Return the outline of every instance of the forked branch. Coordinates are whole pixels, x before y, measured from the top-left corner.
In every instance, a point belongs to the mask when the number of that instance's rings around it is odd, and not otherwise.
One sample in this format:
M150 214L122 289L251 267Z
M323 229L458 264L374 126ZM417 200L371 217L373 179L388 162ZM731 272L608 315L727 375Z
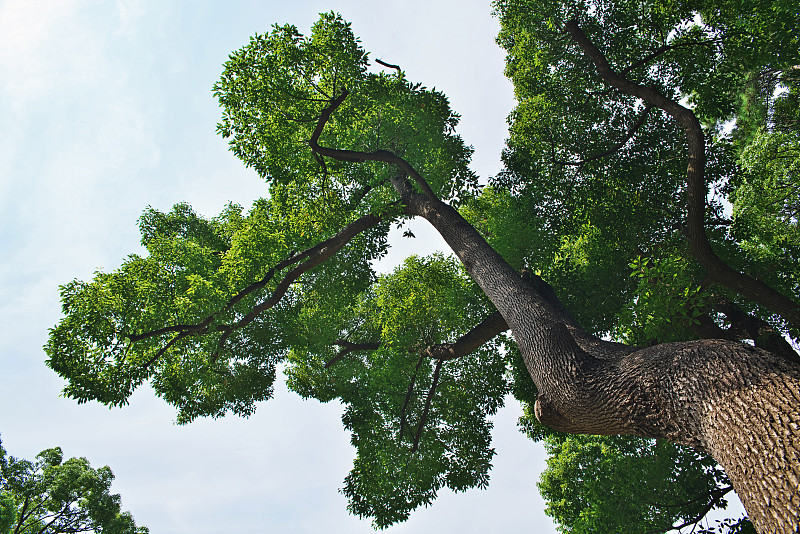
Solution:
M134 342L172 332L179 333L156 353L144 366L148 367L156 361L175 343L188 336L216 332L222 332L217 348L211 356L211 362L216 361L225 342L231 334L249 324L259 315L279 302L294 282L304 273L326 261L359 234L378 225L383 219L380 215L368 214L350 223L334 236L298 254L293 254L268 271L266 275L229 299L224 307L195 324L176 325L129 336L130 341ZM283 277L269 296L234 323L213 325L214 319L228 312L247 295L265 287L276 273L298 262L302 262L291 270Z
M347 90L343 90L341 94L330 102L323 110L311 137L308 142L313 152L319 155L332 158L340 161L359 162L375 161L393 164L397 166L415 182L426 196L432 199L437 197L425 179L418 173L414 167L402 158L387 150L378 150L370 152L336 149L319 145L319 139L326 125L334 111L342 104L349 94Z
M664 95L655 88L635 83L613 70L604 53L596 47L573 19L566 23L564 30L594 64L604 83L629 95L637 97L669 114L685 129L688 146L687 184L687 209L686 232L692 254L713 280L730 288L756 303L776 313L794 325L800 327L800 304L758 280L735 270L723 261L712 249L705 230L706 186L705 170L706 166L705 141L702 127L694 112Z

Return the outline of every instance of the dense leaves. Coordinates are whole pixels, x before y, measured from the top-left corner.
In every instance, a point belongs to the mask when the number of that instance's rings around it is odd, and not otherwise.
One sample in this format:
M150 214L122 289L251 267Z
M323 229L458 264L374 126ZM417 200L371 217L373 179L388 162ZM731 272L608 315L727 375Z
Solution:
M553 436L545 440L549 456L547 468L538 486L548 503L547 513L559 519L562 532L581 533L620 533L667 532L676 527L693 525L713 507L725 507L727 496L732 489L723 471L708 457L667 442L637 439L624 436ZM747 532L755 532L747 521Z
M334 14L323 14L308 37L303 37L292 25L276 26L270 34L254 36L246 47L232 54L214 91L223 109L223 116L217 130L230 141L232 152L270 181L296 184L304 195L324 193L330 187L346 191L370 188L365 205L374 208L386 201L388 181L396 172L390 165L357 166L315 157L309 149L309 140L324 109L346 90L348 95L326 126L320 140L323 146L366 152L388 150L412 164L417 171L425 175L436 193L446 200L458 195L476 179L467 166L471 151L454 132L458 119L442 93L408 82L401 72L392 75L368 72L368 58L346 22Z
M574 19L619 74L672 100L686 102L703 122L706 162L701 186L710 188L703 222L711 244L725 263L766 281L792 299L799 297L798 184L798 12L788 2L656 1L603 2L499 0L495 5L503 27L498 41L508 52L507 70L517 94L503 172L481 190L468 166L471 151L454 131L459 120L443 94L407 81L402 71L376 72L345 20L325 13L305 37L293 25L277 26L232 54L214 91L223 111L218 129L236 155L269 183L269 195L247 211L234 205L208 220L181 203L168 213L148 209L139 221L145 254L129 256L118 270L62 286L64 317L52 331L47 347L50 366L69 381L65 393L78 400L124 405L134 388L147 381L174 407L182 424L200 416L247 415L271 395L278 367L283 363L290 387L304 397L342 401L357 457L342 489L354 514L371 518L379 529L407 518L413 508L430 504L442 488L458 491L487 485L492 456L490 419L510 391L524 404L523 429L536 439L545 439L553 457L541 484L552 514L566 532L641 532L648 525L663 529L702 518L704 510L724 505L725 476L708 458L667 444L628 438L575 438L552 433L533 419L536 390L516 348L500 336L471 353L445 360L430 349L457 340L494 311L472 281L450 259L412 257L392 273L378 277L371 264L386 252L388 230L410 213L400 200L404 188L452 202L514 268L541 275L587 331L635 345L712 336L751 342L789 357L796 356L782 336L798 339L797 329L724 285L707 280L686 238L688 188L685 132L667 112L624 92L608 87L578 45L563 30ZM748 523L728 521L722 527L744 532Z
M291 364L287 372L290 386L305 395L322 399L339 398L346 406L343 418L357 452L354 468L345 481L343 491L350 501L349 510L360 516L373 517L378 528L406 519L410 511L422 504L429 505L442 487L461 492L472 487L486 487L494 451L490 446L491 417L502 404L507 390L504 359L496 342L485 344L479 351L444 363L426 356L425 349L434 344L452 342L490 312L486 302L479 297L473 282L462 273L454 261L438 256L426 259L411 256L391 274L380 277L370 291L363 294L348 313L363 320L353 328L330 336L348 336L352 342L374 341L378 347L347 354L326 370L325 363L337 357L329 348L335 340L324 338L321 327L313 340L318 345L294 349L289 358ZM318 308L306 324L316 325L330 321L331 316Z
M457 491L487 486L492 455L489 418L502 404L508 385L498 340L457 361L439 361L424 353L429 346L454 341L493 311L476 287L450 259L411 258L393 274L377 277L371 263L385 253L390 224L403 224L402 207L389 180L399 175L397 167L372 160L356 165L314 155L309 142L367 155L390 152L413 166L437 195L458 202L473 187L476 178L467 167L471 151L454 132L458 119L443 94L406 81L403 72L370 72L368 58L346 22L334 14L323 14L306 38L294 26L276 26L270 34L254 36L244 48L232 54L214 91L223 110L218 132L229 140L232 151L269 183L269 197L256 202L249 212L232 205L210 220L181 203L166 214L149 208L139 220L145 254L130 255L113 273L98 272L90 282L73 281L61 287L64 318L53 328L46 349L51 367L69 380L64 392L80 402L95 400L111 405L123 405L136 387L147 381L161 397L177 408L179 424L201 416L248 415L271 394L279 363L285 363L289 386L303 396L345 403L344 425L352 432L358 455L343 487L353 513L372 518L378 528L405 519L413 508L431 503L442 487ZM344 350L352 344L366 344L370 349Z
M108 466L93 470L86 458L71 458L64 461L61 449L57 447L40 452L34 462L9 456L0 443L0 534L67 534L81 532L97 534L145 534L150 531L145 527L137 527L129 513L120 511L120 495L108 493L114 477Z
M677 101L687 102L703 123L706 135L707 233L716 251L726 262L796 299L800 294L797 240L797 65L800 61L798 12L786 2L649 1L609 2L499 0L495 5L503 26L498 41L508 52L507 73L513 81L519 104L512 114L511 135L504 157L507 168L474 204L474 219L496 247L512 261L541 273L586 328L636 345L710 337L746 338L760 345L779 331L797 340L798 331L720 284L710 284L687 246L684 231L686 216L686 146L683 132L672 118L636 98L606 85L584 51L562 31L572 18L602 52L616 72ZM552 456L541 484L551 514L566 532L629 532L662 531L697 517L704 508L724 505L706 496L727 484L708 460L664 444L628 438L586 438L551 434L534 420L531 396L517 394L527 407L521 426L535 439L545 439ZM526 239L509 244L504 236L517 234L522 224ZM718 526L739 532L738 522Z

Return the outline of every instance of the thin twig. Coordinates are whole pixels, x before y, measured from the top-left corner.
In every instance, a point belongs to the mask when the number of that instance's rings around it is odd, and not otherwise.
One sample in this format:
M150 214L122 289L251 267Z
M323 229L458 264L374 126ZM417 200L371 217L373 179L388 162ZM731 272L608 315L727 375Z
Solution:
M384 66L388 68L396 69L398 72L398 74L401 74L401 68L397 65L387 63L379 59L375 59L375 61L379 64Z
M603 158L612 154L626 145L635 134L638 129L644 124L649 113L653 106L649 104L647 104L638 119L631 127L623 138L608 149L598 154L593 155L576 162L561 161L559 160L554 163L565 166L581 166L588 162Z

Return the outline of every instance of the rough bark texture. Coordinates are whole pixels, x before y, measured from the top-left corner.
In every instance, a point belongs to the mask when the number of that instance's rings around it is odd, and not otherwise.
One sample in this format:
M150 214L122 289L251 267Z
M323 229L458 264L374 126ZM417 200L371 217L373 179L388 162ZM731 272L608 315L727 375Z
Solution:
M663 344L640 349L600 340L584 332L555 299L544 296L536 287L513 270L453 208L437 200L414 192L398 180L396 184L407 206L408 213L426 218L441 234L501 314L511 329L539 393L535 408L537 417L545 424L560 431L585 434L630 434L652 438L661 438L709 452L727 472L750 517L760 532L793 533L800 529L800 414L800 366L778 355L737 342L714 340Z
M396 166L401 173L392 180L408 215L423 217L435 227L506 322L491 319L486 331L510 328L539 394L534 408L540 421L556 430L578 434L626 434L665 439L706 451L726 470L754 525L761 533L800 533L800 414L800 363L763 349L728 340L704 340L637 348L598 339L582 329L548 288L535 277L518 274L455 209L437 198L424 179L404 159L385 151L359 152L321 147L316 141L330 115L346 96L345 92L325 110L309 144L318 155L348 161L382 161ZM703 162L702 136L690 152L689 178ZM468 335L463 341L465 346L477 341ZM422 193L416 192L409 179Z

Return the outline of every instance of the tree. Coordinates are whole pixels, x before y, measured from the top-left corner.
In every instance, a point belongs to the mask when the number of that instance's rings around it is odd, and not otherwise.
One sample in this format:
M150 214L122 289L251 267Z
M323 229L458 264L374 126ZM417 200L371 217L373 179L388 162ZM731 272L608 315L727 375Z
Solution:
M443 94L409 82L399 67L375 73L348 24L332 13L323 15L307 38L291 25L277 27L232 54L214 91L224 111L218 128L235 154L267 180L271 193L247 213L232 205L216 218L204 219L182 204L169 213L147 210L139 223L148 256L131 255L115 273L98 273L91 282L72 281L62 287L64 318L50 333L47 364L69 381L64 393L78 400L120 405L145 381L178 409L178 422L230 412L246 415L271 394L277 363L286 362L289 386L305 397L342 400L357 457L343 488L354 514L372 517L377 528L402 520L417 506L430 503L443 486L458 491L487 484L492 455L489 419L512 389L548 427L566 434L629 435L686 446L711 455L724 469L760 532L794 532L798 525L798 357L780 333L798 334L797 288L782 270L774 271L775 287L744 274L751 256L706 213L707 169L726 169L728 151L707 159L703 123L677 97L696 93L704 117L728 118L713 100L720 82L739 89L724 35L741 48L750 35L726 26L742 19L714 19L721 6L614 4L610 5L497 3L519 100L507 157L508 171L482 191L468 167L470 151L455 132L458 119ZM410 258L391 275L376 277L369 263L386 251L389 228L414 216L428 220L444 238L461 264L442 257ZM721 34L715 69L677 69L687 58L694 59ZM797 51L789 46L774 69L786 72ZM629 132L609 143L608 130L632 122ZM765 14L752 25L765 35L774 30ZM767 46L748 65L758 67L773 58ZM754 346L741 343L738 329L757 333ZM631 31L617 36L605 31L611 22ZM673 338L659 339L674 323L680 331ZM679 337L700 330L706 334L687 342ZM617 221L617 233L603 233Z
M591 10L577 2L546 3L501 2L497 7L504 27L499 40L509 53L508 74L513 78L520 103L514 112L505 173L494 184L499 190L478 206L478 220L493 220L493 235L525 235L524 244L490 241L509 257L543 274L584 327L634 345L702 338L742 339L793 360L797 355L782 334L798 339L795 326L729 287L733 284L723 269L709 265L708 247L690 247L692 234L686 196L691 190L686 171L686 134L655 99L635 99L629 91L655 87L675 103L688 96L699 122L692 135L704 137L704 168L693 175L716 192L705 206L704 226L713 250L728 263L796 299L798 266L795 246L797 177L791 170L796 160L797 64L796 13L781 3L732 6L713 3L597 4ZM672 484L668 496L641 498L642 491L655 491L658 485L637 483L636 491L607 492L604 510L585 508L580 518L568 514L551 499L550 513L574 532L593 531L588 518L617 523L614 531L640 532L644 529L634 521L622 521L616 505L651 523L679 525L699 516L687 505L680 520L672 520L680 502L712 508L729 483L723 480L709 487L712 475L681 498L680 484ZM555 456L540 486L545 494L556 495L568 485L572 498L586 484L583 502L613 474L618 480L622 467L631 463L628 453L611 462L614 449L631 450L627 441L595 441L552 435L546 438ZM572 16L593 40L581 46L565 27ZM662 478L674 481L688 470L697 471L685 459ZM780 141L767 153L761 151L761 135ZM515 212L515 223L497 215L502 209ZM614 66L611 74L598 68L597 60ZM638 443L646 458L655 444ZM724 198L733 204L733 214L724 211ZM589 57L585 49L596 42L594 56Z
M71 458L64 461L62 451L58 447L45 450L38 454L34 462L9 456L0 443L0 531L4 534L63 534L83 532L114 534L145 534L150 531L145 527L136 527L132 515L120 510L120 495L108 493L114 477L109 467L93 469L85 458Z

